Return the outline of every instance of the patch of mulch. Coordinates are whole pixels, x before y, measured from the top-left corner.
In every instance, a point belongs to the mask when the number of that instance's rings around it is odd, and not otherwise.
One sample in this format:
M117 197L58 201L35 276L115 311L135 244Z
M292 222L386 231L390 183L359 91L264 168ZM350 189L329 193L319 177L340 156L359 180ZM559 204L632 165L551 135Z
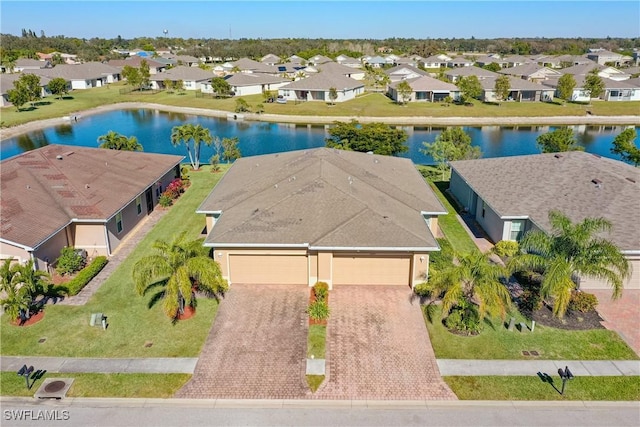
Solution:
M61 285L66 283L70 281L74 276L75 275L61 275L57 273L54 271L51 275L51 283L52 283L57 286L57 285Z
M12 325L17 326L29 326L34 324L37 323L43 319L44 315L44 310L41 310L36 313L32 314L27 320L23 321L19 318L14 321L11 322Z
M177 317L177 320L187 320L195 316L196 312L195 308L194 308L190 306L186 306L183 311L183 313L179 313Z
M525 314L530 320L535 320L537 324L567 330L578 330L605 329L601 322L604 321L595 310L586 313L582 313L577 311L567 311L563 318L558 318L554 316L550 305L544 304L541 309Z

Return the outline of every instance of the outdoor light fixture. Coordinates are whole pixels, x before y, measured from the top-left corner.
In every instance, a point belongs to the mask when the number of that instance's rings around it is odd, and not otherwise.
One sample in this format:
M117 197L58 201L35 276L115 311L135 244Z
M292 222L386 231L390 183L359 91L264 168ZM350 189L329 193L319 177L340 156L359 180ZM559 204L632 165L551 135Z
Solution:
M420 258L419 258L421 263L425 261L425 257L424 256L420 256Z

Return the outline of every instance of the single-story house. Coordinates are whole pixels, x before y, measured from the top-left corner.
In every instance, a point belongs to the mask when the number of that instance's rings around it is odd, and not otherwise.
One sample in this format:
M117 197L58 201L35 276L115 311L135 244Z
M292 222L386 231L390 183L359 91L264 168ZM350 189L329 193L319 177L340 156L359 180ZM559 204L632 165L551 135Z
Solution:
M562 74L562 72L546 67L541 66L536 63L528 63L522 65L501 69L499 73L516 77L533 82L538 83L542 82L551 78L559 78Z
M244 73L258 73L276 75L278 74L277 68L274 66L247 58L240 58L240 59L232 63L233 68L230 71L237 69Z
M602 94L597 98L607 101L640 101L640 88L635 79L630 79L619 81L606 78L601 78L604 84L605 88ZM584 89L584 85L586 77L585 75L573 75L576 82L571 98L572 101L581 102L588 102L595 98L591 98L590 93ZM558 79L545 81L544 85L553 88L558 96L557 89Z
M502 59L506 62L506 67L514 67L526 64L532 63L536 63L538 62L530 57L529 57L521 55L509 55L511 56L506 56Z
M576 76L585 76L594 70L597 70L598 75L601 77L619 81L630 79L632 75L626 70L619 70L613 67L601 65L592 62L588 64L580 64L565 68L559 71L563 74L570 74Z
M46 68L51 68L52 66L51 62L46 60L40 60L24 58L17 59L13 68L13 72L17 72L38 70Z
M328 102L332 101L329 95L332 87L337 90L337 97L333 102L343 102L353 99L358 95L364 93L364 83L345 76L341 74L335 74L327 72L321 72L306 78L292 82L279 88L278 94L290 101L323 101Z
M474 65L474 61L463 57L455 57L448 61L446 65L450 68L469 67L473 66Z
M475 219L493 241L507 240L518 241L529 230L551 231L548 216L549 210L559 210L576 223L588 217L604 217L613 224L612 232L602 235L618 245L632 265L634 271L624 287L640 289L640 175L640 169L619 161L583 152L573 151L569 152L458 161L451 162L452 174L450 184L450 192ZM585 280L580 283L581 288L605 288L605 283L593 279Z
M187 90L200 90L209 83L214 76L211 71L204 70L198 67L181 66L177 66L163 72L151 76L150 79L152 89L160 89L164 88L165 80L169 80L173 82L183 81L183 88Z
M364 59L364 63L372 67L373 68L381 68L387 65L388 65L388 63L386 59L380 56L375 56L371 57L365 57Z
M214 259L221 265L222 275L231 283L314 285L318 281L327 282L331 288L343 285L386 285L413 286L424 281L428 272L429 254L440 249L435 238L438 216L447 212L409 159L324 148L239 158L195 212L205 215L207 236L204 245L211 248Z
M402 80L414 79L420 77L429 75L429 73L416 67L409 65L398 65L383 71L388 75L391 82L394 82Z
M424 67L427 68L446 68L448 63L452 58L444 54L439 54L437 55L433 55L423 59Z
M282 58L274 54L268 54L264 56L263 56L260 61L261 62L265 64L273 66L281 62Z
M609 51L602 49L596 49L596 50L586 54L587 58L601 65L612 65L618 67L622 65L631 63L632 57Z
M363 80L365 77L365 71L361 69L357 69L336 63L337 62L327 62L316 66L317 69L322 72L328 72L334 74L341 74L347 77L357 80Z
M156 61L156 60L149 57L143 57L135 55L123 60L112 60L108 61L108 65L118 68L121 71L127 65L134 68L139 68L143 60L146 61L149 67L149 71L151 75L157 74L162 72L168 68L168 65L165 63Z
M570 67L575 65L588 64L595 64L595 62L583 56L577 55L570 55L548 56L538 61L539 64L550 67L555 68L563 68Z
M238 73L225 77L225 79L229 84L235 96L243 96L247 95L260 94L266 91L274 91L291 82L291 79L259 73ZM203 84L202 91L205 92L213 92L213 88L207 87L207 84Z
M4 107L14 105L9 102L8 97L8 91L16 88L15 87L14 82L19 80L23 74L29 74L30 72L21 73L0 74L0 107ZM43 76L37 76L40 78L41 94L43 98L52 94L47 86L51 79Z
M460 80L460 78L465 78L471 76L476 76L480 80L488 78L496 78L500 76L500 74L495 72L474 66L470 66L468 67L462 67L458 68L448 69L444 71L444 77L448 79L450 82L454 83Z
M404 81L411 87L412 91L408 99L400 99L402 95L398 92L397 87L401 82L400 81L389 84L389 94L392 99L397 102L440 102L449 97L457 101L460 97L460 90L456 85L449 83L427 76L424 76Z
M61 145L48 145L5 160L1 162L2 216L0 232L0 259L13 258L21 263L33 258L37 268L45 269L46 262L54 263L63 247L70 246L86 250L89 257L112 254L131 230L156 206L161 193L180 173L181 156L156 154Z
M72 65L62 64L49 69L33 70L31 73L51 79L56 78L62 78L68 81L72 90L76 89L81 90L104 86L110 83L116 82L120 80L121 72L118 68L99 62L89 62L85 63Z
M325 63L334 62L332 59L323 55L316 55L310 58L309 58L307 62L309 65L318 66Z
M499 55L487 55L485 56L481 56L475 59L475 64L479 67L483 67L488 65L492 63L496 63L502 68L508 67L508 62L500 57Z
M190 67L198 67L200 63L200 59L190 55L182 55L166 54L161 57L172 61L172 65L182 65Z
M510 92L508 98L504 101L515 101L519 102L532 101L549 101L553 99L555 89L548 86L532 82L511 76L508 76L510 84ZM481 100L485 102L498 102L495 93L495 78L487 78L479 81L483 89L483 94Z
M350 57L346 55L340 55L336 58L336 62L347 67L354 68L361 68L362 66L362 62L358 59Z

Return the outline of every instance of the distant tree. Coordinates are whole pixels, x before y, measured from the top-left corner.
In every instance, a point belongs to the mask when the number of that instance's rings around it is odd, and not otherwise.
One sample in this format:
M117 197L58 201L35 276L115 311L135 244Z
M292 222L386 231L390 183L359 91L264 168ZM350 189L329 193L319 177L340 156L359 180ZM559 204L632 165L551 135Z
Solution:
M100 144L99 148L125 151L143 151L142 145L140 144L135 136L127 137L116 132L110 130L107 134L100 136L97 140Z
M482 153L479 147L471 145L471 137L460 127L446 128L432 143L422 142L424 148L420 150L423 154L431 156L437 164L442 173L442 179L445 180L445 173L448 168L448 162L456 160L463 160L476 159L481 157Z
M585 91L589 93L589 97L593 99L594 98L599 98L603 92L605 88L604 82L600 76L596 73L590 73L586 76L583 87Z
M413 90L409 84L406 80L403 80L397 84L396 89L398 95L397 100L398 104L406 104L411 97Z
M265 109L264 108L264 104L260 103L259 104L258 103L254 109L255 114L260 114L264 113Z
M334 105L337 98L338 98L338 94L336 89L335 87L331 87L329 90L329 94L328 95L332 105Z
M627 128L618 135L616 137L613 142L613 146L610 151L615 154L620 155L623 160L632 164L637 167L640 166L640 149L635 142L637 134L634 128Z
M405 143L408 137L405 131L393 128L387 124L379 123L368 123L360 125L359 121L353 120L350 122L342 122L336 121L329 131L330 137L325 139L327 147L360 152L372 152L376 154L387 155L397 155L409 150Z
M49 89L53 95L57 95L61 100L63 95L68 93L68 85L67 81L63 78L57 77L59 78L54 78L50 81L48 85Z
M495 72L499 72L502 68L499 64L495 62L491 62L490 64L487 64L481 68Z
M172 80L167 78L163 80L163 85L165 89L167 92L171 92L173 89L173 82Z
M574 89L576 86L576 82L572 74L565 74L558 79L557 88L559 95L559 97L567 101L571 101Z
M221 77L216 77L212 79L211 83L213 91L219 96L228 96L231 92L231 87L225 79Z
M139 71L141 79L140 86L142 88L148 88L150 84L150 68L146 59L143 59L140 64Z
M51 58L51 64L55 66L58 65L65 64L65 61L59 53L54 53Z
M569 128L560 128L538 136L536 140L538 146L543 153L550 153L572 151L584 151L584 147L578 144L573 131Z
M497 78L495 82L494 89L496 99L500 102L501 101L506 100L509 96L511 89L510 82L508 76L504 75Z
M9 89L7 92L7 98L9 102L13 104L18 112L21 112L21 107L29 101L29 95L24 87L19 86L13 89Z
M478 99L482 95L483 89L479 80L477 76L470 76L461 78L457 85L461 91L464 100L471 99Z
M21 97L26 97L26 102L30 102L33 103L41 98L42 94L42 87L40 83L40 77L34 74L22 74L19 79L13 82L14 88L22 92Z
M210 133L209 129L205 128L198 124L198 125L189 123L182 125L172 127L171 140L172 146L177 146L184 142L186 147L190 161L193 170L199 170L200 166L200 144L211 145L213 139Z
M179 94L184 93L184 84L183 80L179 79L173 82L173 89L177 91L178 91Z
M128 84L136 87L140 87L142 83L142 77L138 68L132 67L128 65L124 65L122 72L122 76L126 79Z
M223 138L221 143L223 151L222 154L222 159L228 163L232 162L241 157L241 152L238 146L239 140L237 136L233 138Z
M237 98L235 101L236 105L235 107L235 111L236 113L249 112L250 110L249 105L245 99L241 98Z

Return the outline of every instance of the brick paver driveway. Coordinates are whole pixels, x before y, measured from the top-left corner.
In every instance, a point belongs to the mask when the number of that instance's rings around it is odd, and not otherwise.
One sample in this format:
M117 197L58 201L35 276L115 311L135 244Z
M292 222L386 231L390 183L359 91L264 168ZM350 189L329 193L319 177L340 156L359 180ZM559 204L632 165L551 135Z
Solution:
M407 400L436 399L457 399L441 378L418 302L411 303L409 299L411 292L408 288L395 286L337 286L330 293L331 316L329 322L328 338L329 378L313 397L327 399L390 399Z
M631 348L640 356L640 330L639 326L640 312L640 290L634 289L624 289L621 298L617 300L611 300L612 291L610 289L602 290L590 290L585 291L595 294L598 299L597 311L604 320L603 324L606 328L618 332Z
M303 398L310 393L304 379L307 333L305 308L308 302L309 290L306 286L264 285L246 285L234 284L221 304L213 327L202 351L193 378L175 396L187 398L232 398L243 399L278 398L282 399Z

